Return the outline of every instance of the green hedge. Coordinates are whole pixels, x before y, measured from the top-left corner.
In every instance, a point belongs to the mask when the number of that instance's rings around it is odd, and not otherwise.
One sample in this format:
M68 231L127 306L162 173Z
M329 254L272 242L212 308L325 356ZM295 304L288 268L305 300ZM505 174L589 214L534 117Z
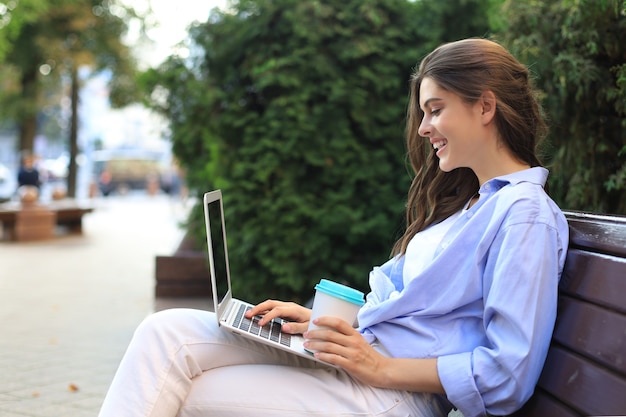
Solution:
M321 278L337 280L365 290L370 268L387 260L393 243L403 227L405 198L411 175L405 160L404 129L409 77L416 64L440 40L429 37L429 30L455 21L458 37L486 34L487 17L470 19L480 1L449 2L445 7L431 2L344 0L330 1L262 0L238 2L235 13L214 12L208 22L190 30L198 53L189 60L174 59L145 77L153 95L152 106L164 112L170 119L175 153L187 169L189 186L198 194L213 188L223 189L232 274L237 276L236 294L251 300L278 298L305 301L312 296L315 283ZM204 241L201 209L194 211L189 226ZM167 100L158 100L159 85L168 92ZM424 13L426 2L437 10Z

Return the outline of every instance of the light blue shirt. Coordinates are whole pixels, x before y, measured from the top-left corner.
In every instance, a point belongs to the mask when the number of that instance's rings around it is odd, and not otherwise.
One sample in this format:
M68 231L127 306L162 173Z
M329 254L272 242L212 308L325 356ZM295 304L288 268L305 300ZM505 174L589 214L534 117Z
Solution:
M482 185L478 202L455 221L438 244L431 263L414 277L403 277L405 257L396 257L369 273L371 290L359 315L360 331L369 342L379 342L392 357L437 358L438 373L449 400L467 417L510 414L521 406L531 395L543 367L555 321L558 284L563 268L568 244L568 226L564 215L543 189L548 173L547 169L536 167L490 180Z

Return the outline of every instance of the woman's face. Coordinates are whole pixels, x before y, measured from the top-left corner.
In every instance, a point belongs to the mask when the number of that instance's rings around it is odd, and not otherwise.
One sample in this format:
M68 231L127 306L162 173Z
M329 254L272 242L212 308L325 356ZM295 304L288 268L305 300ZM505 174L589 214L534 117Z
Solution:
M419 104L424 113L419 129L419 135L428 138L438 157L440 169L447 172L460 167L468 167L476 171L484 161L483 153L486 149L486 136L483 130L482 116L482 107L480 101L474 104L468 104L457 95L441 88L430 78L424 78L421 83L420 90Z

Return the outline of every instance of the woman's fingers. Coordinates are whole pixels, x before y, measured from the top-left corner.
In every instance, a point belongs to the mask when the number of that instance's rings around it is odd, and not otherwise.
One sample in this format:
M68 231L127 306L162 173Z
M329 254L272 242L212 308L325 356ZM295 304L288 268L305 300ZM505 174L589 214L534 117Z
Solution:
M307 331L303 335L308 341L306 346L314 350L318 350L322 352L330 353L348 358L354 355L360 356L358 352L364 348L363 344L369 346L360 333L344 320L337 318L325 316L327 317L320 317L314 320L314 325L321 327L315 330Z
M347 335L353 334L357 331L352 327L353 326L344 320L336 317L328 316L322 316L314 319L314 324L319 327L332 329L340 333Z
M308 320L307 322L300 323L296 322L290 322L284 323L282 327L282 331L289 334L302 334L307 331L309 324Z
M369 345L359 332L343 320L327 317L323 317L315 320L315 324L326 328L305 332L305 347L315 352L315 356L321 360L341 367L357 378L367 383L374 384L378 379L381 362L384 358Z
M317 350L344 356L346 353L346 349L358 343L362 337L355 329L342 319L331 317L321 317L314 320L314 324L319 328L311 331L306 331L303 335L307 341L305 346L313 350Z
M251 317L257 315L262 315L267 313L273 309L280 302L273 300L267 300L254 306L246 312L246 317Z
M300 323L308 322L310 315L310 310L295 303L272 300L267 300L253 307L245 314L249 318L256 315L263 316L258 324L263 325L275 318L282 318L291 320ZM299 332L301 332L302 326L296 326Z

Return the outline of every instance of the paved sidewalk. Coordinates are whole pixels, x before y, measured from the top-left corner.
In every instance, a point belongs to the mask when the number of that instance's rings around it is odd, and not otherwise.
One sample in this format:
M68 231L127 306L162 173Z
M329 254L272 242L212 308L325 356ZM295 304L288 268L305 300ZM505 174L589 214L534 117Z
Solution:
M208 300L154 300L154 274L155 256L172 253L183 235L178 225L187 212L183 204L160 195L151 197L143 194L94 200L97 209L84 217L84 234L80 236L63 236L47 241L23 243L0 241L0 321L2 332L0 336L0 417L95 417L111 380L136 325L153 310L179 306L204 307Z

